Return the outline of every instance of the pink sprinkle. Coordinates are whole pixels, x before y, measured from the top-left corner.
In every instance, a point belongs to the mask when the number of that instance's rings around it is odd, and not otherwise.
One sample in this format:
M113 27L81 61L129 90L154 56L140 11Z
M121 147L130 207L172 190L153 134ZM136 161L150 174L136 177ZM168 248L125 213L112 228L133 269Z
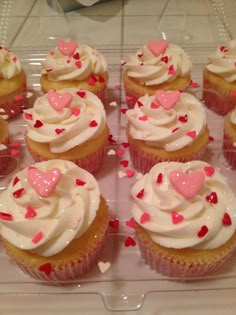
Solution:
M40 232L38 233L32 238L32 242L36 244L42 239L43 235L43 234L44 233Z
M148 118L148 116L146 115L142 116L137 118L142 121L146 121Z
M88 84L91 85L95 85L97 81L96 77L95 76L91 76L88 81Z
M116 86L115 84L115 89L120 90L121 90L121 86L122 85L118 84Z
M129 96L126 96L126 100L129 101L133 100L133 97Z
M22 101L24 99L22 95L17 95L16 97L15 95L15 100L18 101Z
M15 55L12 59L16 64L17 58L17 57Z
M33 118L32 114L30 114L26 112L24 114L25 119L29 120L33 120Z
M76 67L80 69L82 66L82 64L80 60L77 60L75 63L75 65L78 66ZM89 82L89 84L90 84L90 83ZM92 84L91 83L91 85L92 85Z
M21 151L17 150L12 149L10 152L11 156L17 156L20 152Z
M134 219L132 218L130 218L130 220L125 221L125 223L128 227L133 228L134 228L135 224L134 226Z
M175 72L174 65L170 65L169 69L168 70L168 74L172 75L175 74L176 70Z
M26 219L29 218L35 217L37 214L35 210L32 206L28 206L26 212L25 217Z
M122 142L121 144L124 148L128 148L129 147L129 143L127 142Z
M159 105L153 102L151 102L150 106L152 109L156 109L160 107Z
M91 127L95 127L99 124L95 121L97 120L92 120L89 125Z
M22 145L17 141L14 142L10 145L13 147L20 147Z
M191 87L195 88L199 87L199 84L198 83L193 81L194 80L191 80L190 85Z
M73 114L75 116L79 116L80 114L80 108L75 108L71 109L71 114Z
M117 149L116 153L117 153L118 156L121 156L125 154L125 151L122 149Z
M127 177L129 177L129 178L134 176L135 175L135 171L130 169L125 171L127 172L126 173Z
M187 132L186 135L194 139L196 136L196 131L189 131L191 132Z
M150 214L145 212L145 214L144 212L140 218L140 223L143 224L148 221L150 221Z
M172 212L172 220L173 224L177 224L184 220L184 216L176 212Z

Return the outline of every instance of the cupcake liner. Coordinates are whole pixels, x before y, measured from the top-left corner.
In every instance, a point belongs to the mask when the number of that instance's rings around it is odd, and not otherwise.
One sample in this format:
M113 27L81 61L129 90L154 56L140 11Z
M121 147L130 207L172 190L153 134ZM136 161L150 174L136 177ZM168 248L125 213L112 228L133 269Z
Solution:
M224 132L223 150L223 153L225 158L232 168L235 169L236 167L236 146L234 146L235 141L236 142L234 139Z

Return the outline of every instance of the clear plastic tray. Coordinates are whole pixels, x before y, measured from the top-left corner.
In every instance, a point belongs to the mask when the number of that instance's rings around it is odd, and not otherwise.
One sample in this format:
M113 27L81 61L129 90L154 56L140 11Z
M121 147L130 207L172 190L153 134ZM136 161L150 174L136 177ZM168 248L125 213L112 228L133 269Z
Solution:
M100 184L101 190L109 205L111 217L111 224L105 248L99 261L111 263L110 268L103 274L97 266L81 279L73 283L60 286L48 286L27 276L14 265L4 251L0 247L0 295L19 296L39 296L46 295L53 296L68 295L72 296L88 294L100 296L106 309L112 311L127 311L140 309L144 302L145 297L154 293L177 293L202 292L207 291L208 293L219 290L231 290L236 289L236 254L216 273L203 278L188 282L180 282L157 273L147 266L141 256L138 245L125 247L125 240L129 236L136 240L134 230L125 224L131 218L130 207L131 200L129 194L130 188L139 175L136 171L133 177L123 176L127 169L133 169L132 164L125 168L119 163L121 159L129 159L128 149L123 148L122 143L126 142L125 131L126 117L120 110L126 106L123 88L119 89L122 70L119 62L129 54L136 51L139 47L134 46L124 47L121 52L120 47L97 46L108 60L110 76L109 85L105 104L110 132L115 143L111 143L107 146L105 159L102 169L95 175ZM215 139L209 143L204 159L219 169L228 179L229 184L236 192L236 171L231 170L224 158L222 151L223 125L223 118L206 109L210 134ZM15 48L14 52L20 59L28 77L28 84L30 91L27 95L32 102L39 92L40 63L44 59L48 48L35 49ZM7 170L9 174L0 178L0 190L4 189L15 172L34 162L26 149L24 144L25 124L21 116L9 122L11 137L11 144L18 141L21 145L17 149L21 152L13 157L12 169ZM187 45L182 46L190 56L193 63L193 80L200 85L196 88L190 87L190 92L201 98L202 84L202 70L207 61L207 56L216 48L216 43L211 46ZM125 151L125 155L121 157L114 153L119 147ZM119 227L114 226L114 220L118 220Z

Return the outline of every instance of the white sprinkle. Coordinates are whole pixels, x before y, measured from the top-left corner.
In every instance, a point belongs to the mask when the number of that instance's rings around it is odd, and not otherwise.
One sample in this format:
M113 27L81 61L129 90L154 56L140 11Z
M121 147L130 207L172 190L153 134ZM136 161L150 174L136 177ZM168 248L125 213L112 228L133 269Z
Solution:
M116 151L114 149L110 149L107 153L107 155L116 155Z
M114 101L110 103L109 106L116 107L118 105L116 101Z
M98 266L101 272L101 273L105 273L111 266L111 263L109 262L104 262L100 261L99 263L98 261Z

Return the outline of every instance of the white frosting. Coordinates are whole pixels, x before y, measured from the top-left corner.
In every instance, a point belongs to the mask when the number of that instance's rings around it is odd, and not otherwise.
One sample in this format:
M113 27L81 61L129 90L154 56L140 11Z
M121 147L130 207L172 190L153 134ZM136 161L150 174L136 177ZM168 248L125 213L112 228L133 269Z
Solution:
M18 58L11 52L7 49L1 46L0 47L0 78L6 79L10 79L14 77L20 73L21 71L21 64Z
M135 54L129 56L126 65L127 71L127 75L133 78L143 85L158 85L166 82L170 82L174 80L178 77L182 77L190 74L192 69L192 65L188 56L179 46L169 43L165 51L156 56L150 51L147 45L145 45ZM174 73L168 73L171 65L174 69ZM167 57L169 61L165 62L161 59L164 57Z
M67 56L59 51L58 47L50 51L48 55L46 56L46 60L42 62L43 69L41 74L47 74L48 79L53 81L70 80L79 80L81 81L87 78L93 74L97 75L101 75L107 71L107 63L103 55L98 51L94 48L84 44L82 44L77 47L72 56ZM80 68L75 63L79 61L80 63ZM78 58L73 58L77 53Z
M74 239L79 237L86 231L93 221L99 208L100 198L100 191L96 180L91 174L77 166L72 162L60 160L52 160L50 161L37 163L33 166L44 173L57 167L62 173L60 180L53 191L46 197L40 197L27 178L27 168L19 172L10 183L8 187L0 196L0 212L12 215L13 221L0 220L0 232L3 238L7 240L15 246L24 250L29 250L43 256L51 256L61 251ZM26 218L27 206L33 207L36 213L35 217ZM12 193L24 187L24 191L18 199L14 197ZM43 233L40 241L35 243L31 240L39 233ZM83 181L86 185L76 185L76 179ZM20 180L15 185L13 184L16 177Z
M42 143L48 143L50 147L51 152L56 153L65 152L74 147L82 144L89 140L97 137L103 131L106 124L106 115L103 104L97 96L91 92L85 90L85 97L80 97L75 93L81 90L71 88L58 91L58 94L69 93L73 96L72 100L69 106L60 111L55 110L50 104L46 94L38 98L34 104L33 108L28 109L24 111L24 117L27 123L27 136L34 141ZM40 128L35 128L35 122L39 121L43 124ZM96 126L91 127L90 124L93 120L96 121ZM79 114L73 114L73 110L79 110ZM63 130L60 134L56 133L56 129ZM27 115L32 115L32 119L27 119Z
M236 108L230 112L230 122L235 125L236 125Z
M205 130L206 124L206 114L202 104L192 94L186 93L181 93L179 99L176 104L172 109L166 110L161 106L154 108L151 107L152 103L159 105L155 95L151 96L146 95L137 100L144 105L140 107L137 103L133 109L129 109L126 113L129 123L129 132L132 138L145 141L146 144L153 147L163 148L167 151L175 151L192 144L195 139ZM196 131L196 137L193 138L186 134L192 131ZM183 122L180 120L187 116L187 121ZM140 120L142 116L146 116L147 120Z
M236 81L236 39L235 39L231 41L225 46L219 46L214 54L207 59L209 59L209 63L206 67L209 71L220 76L221 77L226 81L231 83L232 82Z
M134 218L148 233L153 241L165 247L180 249L189 247L203 249L209 249L216 248L227 242L235 232L236 219L236 211L235 206L236 202L236 198L223 176L217 170L210 176L205 174L205 179L203 185L196 195L190 199L185 199L173 186L170 180L171 173L176 170L190 174L197 171L205 173L204 168L210 165L201 161L192 161L187 163L169 162L158 163L146 174L133 185L131 192L133 200L132 213ZM210 203L206 200L206 196L213 192L217 193L218 201L216 204ZM175 224L172 222L172 214L174 211L183 216L183 220ZM226 225L222 222L225 212L229 215L232 221L232 225ZM199 237L198 234L203 225L209 229L205 236ZM150 219L140 224L140 219L144 213L150 214ZM162 174L162 179L161 183L157 183L157 178L160 173ZM143 198L138 198L137 195L144 188Z

